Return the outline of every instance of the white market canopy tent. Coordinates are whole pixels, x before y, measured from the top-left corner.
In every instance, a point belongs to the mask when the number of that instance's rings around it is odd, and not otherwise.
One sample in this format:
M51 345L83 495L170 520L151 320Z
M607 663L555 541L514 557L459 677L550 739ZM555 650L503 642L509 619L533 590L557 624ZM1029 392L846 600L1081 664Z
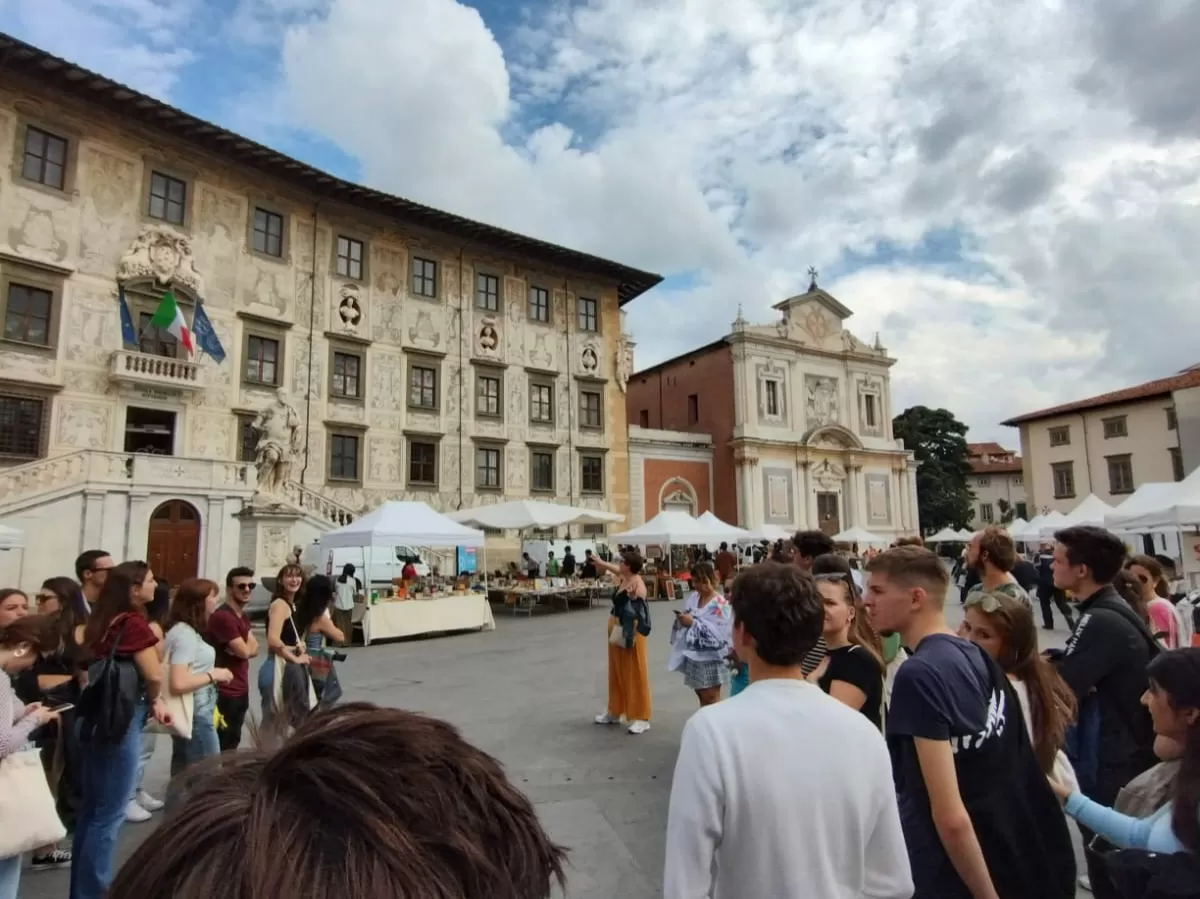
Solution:
M761 527L748 532L747 539L753 542L757 542L765 540L772 543L779 540L787 540L792 538L794 531L790 531L778 525L770 524L766 524Z
M1105 516L1114 510L1111 506L1093 494L1089 494L1086 498L1079 503L1073 510L1058 521L1053 522L1049 520L1053 515L1058 514L1053 512L1048 515L1041 528L1042 535L1047 537L1052 536L1054 532L1068 527L1088 525L1097 526L1104 526Z
M708 540L732 542L753 540L755 535L745 529L726 523L710 511L706 511L695 519L709 534Z
M1140 486L1111 512L1105 515L1104 522L1105 527L1117 531L1129 530L1128 522L1137 520L1146 514L1156 512L1173 504L1173 498L1179 494L1181 483L1169 482L1148 482Z
M962 538L959 532L947 526L931 536L925 538L926 543L953 542L962 542Z
M1029 522L1022 518L1018 517L1005 526L1011 536L1024 531L1028 526Z
M573 524L606 524L624 521L624 517L619 514L558 504L537 500L519 500L464 509L449 513L446 518L456 523L500 530L520 530L530 528L550 528Z
M20 549L24 548L24 532L18 529L6 526L0 526L0 550Z
M1189 489L1180 489L1165 496L1162 502L1154 508L1139 515L1121 517L1121 530L1152 530L1162 528L1178 529L1200 525L1200 486L1194 486ZM1171 485L1177 488L1184 488L1187 482Z
M872 545L886 545L891 541L887 539L874 534L859 526L854 526L833 536L834 543L854 543Z
M322 550L351 547L391 548L400 545L432 547L484 547L485 539L483 532L460 524L437 512L425 503L419 502L390 501L348 525L321 535L319 542Z
M610 535L608 539L613 543L641 546L650 545L677 545L702 544L713 538L710 532L696 519L685 512L676 510L664 510L649 521L626 532Z
M958 539L963 542L968 542L972 540L975 532L969 529L964 528L957 531Z

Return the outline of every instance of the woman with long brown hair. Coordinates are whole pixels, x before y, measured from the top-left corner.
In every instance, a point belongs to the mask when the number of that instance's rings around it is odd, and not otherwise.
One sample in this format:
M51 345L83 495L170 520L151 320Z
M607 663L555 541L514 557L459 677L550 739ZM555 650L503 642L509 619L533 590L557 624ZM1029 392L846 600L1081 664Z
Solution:
M1163 647L1169 650L1178 648L1178 622L1174 607L1169 598L1170 594L1169 585L1161 564L1152 556L1142 554L1132 556L1125 568L1136 580L1146 609L1150 630Z
M628 722L628 732L635 736L650 729L651 703L646 638L651 630L646 587L640 575L643 565L642 555L633 550L627 550L620 555L619 565L594 558L597 568L617 575L618 583L608 624L608 702L606 711L594 719L596 724L607 725Z
M170 692L175 696L191 695L193 710L191 735L187 737L172 735L172 753L170 769L172 781L167 804L178 800L181 785L177 779L186 767L221 752L215 726L217 685L227 683L233 678L229 669L215 667L215 649L201 637L206 630L208 619L219 603L219 585L211 580L194 578L185 581L179 586L172 600L165 625L165 659Z
M1062 750L1068 725L1075 719L1076 697L1051 663L1039 652L1036 626L1031 607L1019 600L1003 594L976 593L966 599L964 619L958 635L975 643L997 662L1007 675L1018 695L1036 756L1044 772L1048 774L1056 770L1074 780L1074 775Z
M315 696L310 700L306 695L313 689L307 668L310 662L301 634L294 621L297 599L304 587L305 577L303 567L289 562L279 570L268 611L267 634L268 654L259 670L258 684L262 706L262 721L264 729L272 737L283 736L289 726L294 727L304 718L315 703Z
M732 631L733 617L731 605L717 590L718 576L712 563L700 561L691 567L691 584L696 589L687 597L683 611L678 612L671 636L672 651L667 670L683 672L686 687L695 690L701 707L720 701L721 687L730 678L726 659L732 651Z
M814 560L814 575L824 608L823 636L827 647L826 657L808 676L809 681L817 684L827 693L849 707L859 711L877 727L882 729L885 667L881 642L871 625L847 565L845 570L819 572L817 563L826 556Z
M116 844L137 779L144 727L150 714L162 725L169 726L172 720L161 693L163 674L158 647L160 640L147 619L145 609L154 596L156 581L147 563L132 560L111 568L84 630L83 651L90 660L89 685L80 696L78 713L83 750L81 800L73 839L70 899L102 899L112 878ZM120 676L122 702L129 700L130 706L114 705L104 690L110 656L117 671L132 673L131 693L125 693L129 678Z

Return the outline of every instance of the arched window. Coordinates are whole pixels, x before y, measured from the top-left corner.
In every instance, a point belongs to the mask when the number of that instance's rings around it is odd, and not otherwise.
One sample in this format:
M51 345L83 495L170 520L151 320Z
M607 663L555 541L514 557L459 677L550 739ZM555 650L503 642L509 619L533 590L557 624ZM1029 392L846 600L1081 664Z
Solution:
M660 492L659 507L661 511L683 511L692 516L696 514L698 502L695 490L687 480L682 478L673 478L665 484Z

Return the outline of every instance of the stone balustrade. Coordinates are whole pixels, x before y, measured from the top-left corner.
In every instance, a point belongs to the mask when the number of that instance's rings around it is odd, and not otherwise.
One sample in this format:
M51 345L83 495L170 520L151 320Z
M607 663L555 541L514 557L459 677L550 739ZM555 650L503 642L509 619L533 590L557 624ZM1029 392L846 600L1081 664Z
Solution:
M203 368L198 362L121 349L114 352L111 359L109 376L110 380L146 387L153 387L192 391L204 389Z

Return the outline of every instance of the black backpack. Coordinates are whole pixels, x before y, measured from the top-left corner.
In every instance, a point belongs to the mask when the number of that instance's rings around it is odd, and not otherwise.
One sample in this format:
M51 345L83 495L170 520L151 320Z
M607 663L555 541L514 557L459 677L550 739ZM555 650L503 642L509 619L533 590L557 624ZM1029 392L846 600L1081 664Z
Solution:
M88 686L82 691L77 706L77 716L80 723L80 740L86 743L116 744L125 736L132 722L141 690L140 677L133 659L117 657L116 649L128 624L128 619L118 631L107 657L93 662L88 669Z

